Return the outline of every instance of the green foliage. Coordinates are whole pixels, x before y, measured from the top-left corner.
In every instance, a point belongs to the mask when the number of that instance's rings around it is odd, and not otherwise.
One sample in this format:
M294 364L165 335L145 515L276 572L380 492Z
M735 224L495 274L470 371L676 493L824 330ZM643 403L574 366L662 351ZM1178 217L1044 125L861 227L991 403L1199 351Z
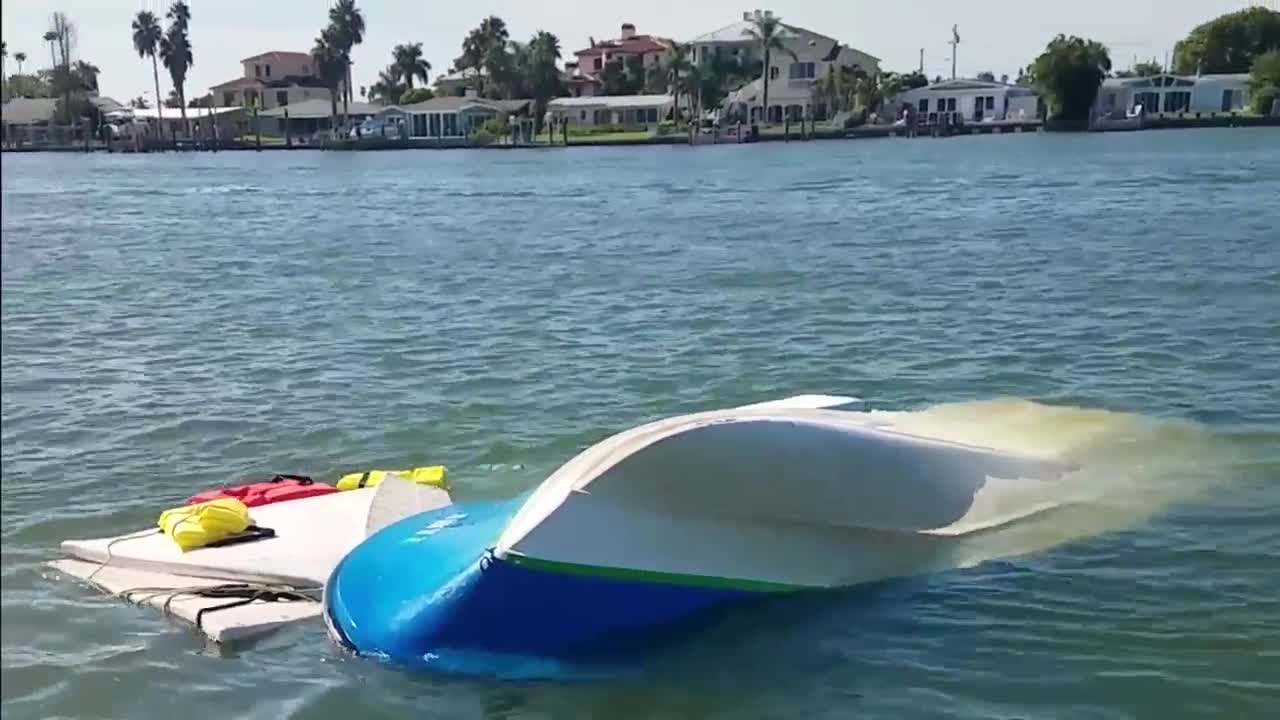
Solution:
M1264 115L1269 114L1275 98L1280 95L1280 49L1274 49L1258 56L1252 64L1249 83L1252 109L1257 113Z
M388 69L395 81L404 83L406 89L412 90L414 79L418 78L425 84L428 80L428 74L432 66L423 58L423 45L420 41L415 43L396 45L393 50L393 63Z
M902 86L904 91L925 87L929 84L928 78L922 73L918 71L915 71L901 76L902 80Z
M1176 43L1174 51L1174 66L1177 72L1184 74L1243 73L1248 71L1256 57L1280 46L1280 13L1261 7L1253 7L1248 9L1225 14L1194 28L1185 39Z
M1136 77L1150 77L1162 74L1164 70L1163 64L1153 58L1152 60L1138 63L1133 67L1133 72Z
M1030 73L1037 88L1043 93L1051 113L1057 119L1075 123L1086 121L1100 85L1112 66L1107 49L1099 43L1074 36L1069 37L1060 34L1049 43L1045 50L1031 66Z
M494 117L485 121L471 136L470 140L473 145L488 145L510 136L510 127L505 118Z
M643 93L646 83L647 74L643 64L643 57L636 55L630 55L623 57L616 57L610 60L605 64L600 76L603 85L602 89L603 95L617 96L634 95Z
M407 87L401 82L395 66L391 65L379 73L379 79L368 90L369 101L384 104L394 104L399 102L403 94L407 91Z
M995 82L995 76L993 72L988 71L984 71L977 74L976 79L981 81L990 82Z
M398 100L398 104L403 105L413 104L430 100L434 97L434 92L428 88L414 88L403 91Z

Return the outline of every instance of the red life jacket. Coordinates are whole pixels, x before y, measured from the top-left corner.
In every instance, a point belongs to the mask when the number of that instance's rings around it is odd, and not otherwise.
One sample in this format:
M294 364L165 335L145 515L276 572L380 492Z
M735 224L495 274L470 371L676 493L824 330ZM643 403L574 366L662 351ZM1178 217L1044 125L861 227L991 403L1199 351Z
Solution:
M195 495L188 499L187 504L195 504L219 498L234 498L240 500L246 507L252 507L286 501L338 492L337 487L315 482L310 477L280 474L268 481L214 489Z

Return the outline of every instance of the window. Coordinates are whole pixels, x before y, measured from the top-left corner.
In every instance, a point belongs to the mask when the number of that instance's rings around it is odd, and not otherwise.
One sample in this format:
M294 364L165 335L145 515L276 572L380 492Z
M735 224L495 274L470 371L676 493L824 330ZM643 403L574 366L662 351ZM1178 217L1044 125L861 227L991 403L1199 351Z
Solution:
M1134 95L1133 103L1134 107L1141 106L1145 112L1157 112L1159 109L1159 94L1154 92L1141 92Z
M264 67L264 71L265 77L270 78L271 76L271 67L268 63Z
M276 92L276 105L282 107L288 105L289 101L288 94L288 90L280 90Z
M458 117L457 113L448 113L443 115L444 135L449 136L455 136L459 135L458 121Z
M815 76L815 62L797 62L791 64L789 68L789 80L813 79Z
M587 113L585 110L581 110L583 111L580 111L580 115L579 120L581 121L585 121L587 117Z
M1179 112L1189 110L1190 104L1190 92L1186 91L1171 91L1164 94L1164 112Z
M429 130L428 135L431 137L439 137L441 133L440 113L431 113L427 115L429 123Z
M995 110L995 96L987 96L985 100L985 109L990 110Z
M926 98L921 98L918 103L918 112L923 113L928 112L929 106L929 100Z
M600 57L596 57L593 61L593 69L598 70L602 69L603 62Z
M254 67L255 77L261 77L261 66L255 63Z
M645 122L650 123L656 123L658 120L658 110L655 108L650 108L645 111Z
M224 92L223 101L223 105L227 107L235 106L237 104L235 100L235 92Z
M770 80L775 80L779 77L780 73L779 67L774 66L769 67L769 74Z
M309 75L310 73L309 65L304 63L301 67L301 71L303 75Z
M948 98L946 101L946 112L954 112L956 109L956 98Z

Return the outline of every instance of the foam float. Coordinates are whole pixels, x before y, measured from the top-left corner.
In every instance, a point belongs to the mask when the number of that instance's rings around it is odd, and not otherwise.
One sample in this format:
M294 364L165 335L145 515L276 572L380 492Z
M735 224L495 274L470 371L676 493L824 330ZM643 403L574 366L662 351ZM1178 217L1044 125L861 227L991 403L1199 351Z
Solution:
M956 539L1053 508L1051 486L1071 470L1061 463L907 433L869 413L848 410L855 398L811 395L748 406L667 418L613 435L569 460L528 495L503 503L464 502L402 518L366 538L340 561L326 582L322 600L325 623L337 642L357 653L403 665L443 667L452 658L489 654L567 658L670 625L705 610L769 594L842 587L916 572Z

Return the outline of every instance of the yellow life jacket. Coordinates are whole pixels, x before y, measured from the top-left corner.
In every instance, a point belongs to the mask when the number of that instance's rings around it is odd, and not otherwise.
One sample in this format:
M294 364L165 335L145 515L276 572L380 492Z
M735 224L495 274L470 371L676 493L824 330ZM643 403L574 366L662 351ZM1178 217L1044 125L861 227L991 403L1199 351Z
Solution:
M226 539L245 532L251 525L248 507L236 498L220 498L201 503L181 506L164 511L160 516L158 523L162 531L171 537L184 552Z
M429 485L444 488L446 468L438 465L419 467L410 469L393 471L377 470L360 473L352 473L342 476L336 485L339 490L350 490L379 485L389 472L416 483Z

